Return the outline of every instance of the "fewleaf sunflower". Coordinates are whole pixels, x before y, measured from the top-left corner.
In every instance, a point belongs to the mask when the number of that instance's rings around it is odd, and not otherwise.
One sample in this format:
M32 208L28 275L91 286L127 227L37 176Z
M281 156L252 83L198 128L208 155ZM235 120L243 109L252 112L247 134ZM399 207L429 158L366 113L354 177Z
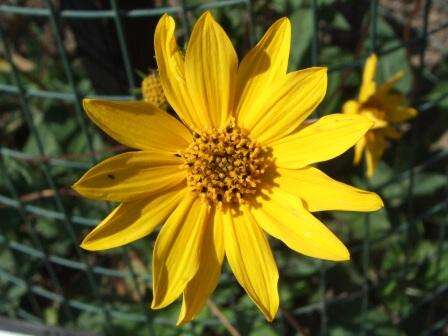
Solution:
M276 315L279 303L277 287L278 271L265 233L281 240L292 249L308 256L336 261L349 259L349 252L334 234L311 213L316 211L329 210L373 211L382 207L382 201L377 195L335 181L311 165L338 156L356 143L374 123L362 116L337 114L326 116L304 127L303 122L323 99L327 84L326 68L318 67L287 73L291 34L290 22L285 17L274 23L259 42L243 59L239 65L237 55L227 35L210 13L205 12L194 26L185 56L179 49L174 36L175 24L172 17L165 15L160 19L155 32L155 52L164 93L181 121L149 103L93 100L84 99L84 108L92 121L120 143L139 150L121 154L105 160L88 171L74 186L79 193L89 198L121 202L116 209L86 236L81 246L88 250L102 250L124 245L147 235L163 223L155 244L153 258L153 309L168 306L182 294L183 301L178 324L188 322L196 316L217 285L223 261L225 256L238 281L269 321Z
M366 176L372 177L377 165L383 154L388 144L388 139L399 139L402 135L396 125L417 116L417 111L413 108L406 106L406 100L404 95L392 91L394 84L402 78L404 73L400 72L395 75L385 83L378 86L375 80L377 64L377 56L373 53L367 60L364 67L362 82L358 98L357 100L350 100L345 103L343 107L343 113L350 115L361 115L370 119L374 124L373 128L366 133L355 145L354 165L358 165L361 160L363 154L365 155L366 169Z

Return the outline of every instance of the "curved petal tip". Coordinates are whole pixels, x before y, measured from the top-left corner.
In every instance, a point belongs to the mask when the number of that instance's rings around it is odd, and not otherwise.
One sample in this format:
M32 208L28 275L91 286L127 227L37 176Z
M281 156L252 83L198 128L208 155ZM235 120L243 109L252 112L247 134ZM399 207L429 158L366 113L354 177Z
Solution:
M345 252L340 255L340 259L336 260L339 261L349 261L350 259L350 253L347 248Z
M291 23L288 17L282 17L275 22L274 25L276 25L278 30L284 30L288 32L288 34L291 34Z
M382 209L384 207L384 203L382 199L378 194L374 193L372 193L373 200L374 206L372 208L373 210L371 211L376 211Z

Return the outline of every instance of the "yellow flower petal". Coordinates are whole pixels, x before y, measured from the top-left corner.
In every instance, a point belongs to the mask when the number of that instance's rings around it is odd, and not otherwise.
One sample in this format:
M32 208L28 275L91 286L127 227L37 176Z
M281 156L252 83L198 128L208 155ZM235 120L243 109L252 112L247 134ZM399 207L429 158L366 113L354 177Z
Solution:
M236 114L239 126L250 131L260 117L260 111L270 99L271 95L284 80L286 73L288 63L291 39L291 26L288 18L282 18L275 22L268 30L263 37L258 43L243 59L238 69L235 105L236 103Z
M203 239L199 264L199 268L195 276L189 282L184 290L182 306L177 325L182 325L192 320L202 309L208 298L217 286L221 271L221 267L224 256L223 216L221 211L215 211L214 219L207 223Z
M83 240L81 247L91 251L108 249L124 245L144 237L149 234L159 225L163 223L179 203L186 193L186 186L183 185L165 193L152 195L150 197L135 201L123 203L113 211L97 226Z
M367 101L376 90L376 85L375 80L377 64L377 56L373 53L366 61L364 68L362 83L359 95L359 101L363 103Z
M159 309L168 305L178 298L180 294L184 291L186 285L195 275L198 270L204 233L209 214L209 208L208 204L194 194L189 194L182 201L163 226L158 236L154 247L152 272L153 270L153 299L151 309Z
M79 193L87 198L108 200L113 201L129 201L134 200L167 190L177 185L186 178L186 170L181 168L183 160L173 154L162 152L139 151L120 154L105 160L95 166L88 171L74 184L73 188Z
M366 163L366 174L368 178L372 177L376 169L377 165L381 158L387 146L387 143L382 135L376 132L377 133L371 133L367 139L366 149L365 153Z
M371 108L367 107L361 109L361 115L367 118L373 122L373 126L372 129L377 129L386 127L389 123L387 121L377 117L379 111L375 108Z
M402 133L393 127L391 126L389 126L381 130L385 137L392 139L397 140L401 138Z
M294 130L310 115L319 104L325 96L327 85L327 68L320 67L315 67L289 73L283 83L271 95L269 101L260 108L258 117L256 122L250 130L251 137L256 139L260 142L269 142L283 137L289 134Z
M372 151L368 148L367 148L365 153L366 167L366 176L370 178L374 175L374 172L378 163L378 158L373 155Z
M196 23L192 32L188 45L185 58L185 68L186 80L190 88L191 96L198 107L202 112L202 116L208 127L213 127L222 128L226 125L233 106L234 94L236 82L236 76L238 64L238 58L231 42L226 34L219 24L214 20L210 12L205 12Z
M356 165L358 165L362 157L362 155L366 145L366 137L364 136L357 142L354 148L354 159L353 163Z
M296 169L301 168L314 163L329 160L343 153L355 144L368 130L372 126L372 122L366 118L358 115L334 114L323 117L316 122L288 136L273 143L272 147L276 165L283 168Z
M375 98L383 108L383 110L387 111L388 112L395 109L396 108L406 104L406 99L404 95L400 93L391 93L383 94L377 93ZM388 116L387 114L386 117Z
M152 150L161 150L174 152L186 148L191 141L192 137L188 129L177 120L164 111L148 103L140 101L110 101L90 99L84 99L83 104L85 111L92 121L113 138L117 141L127 146L132 148Z
M252 208L251 212L261 227L269 234L274 237L283 241L287 246L296 251L305 255L322 259L338 261L347 260L350 258L348 250L340 240L324 225L316 218L304 208L300 199L276 188L272 193L268 195L268 199L260 199L261 206Z
M300 198L308 210L312 212L316 211L335 210L358 211L375 211L383 207L383 203L381 199L377 194L359 189L332 179L321 171L312 167L309 167L297 170L283 169L278 169L279 177L275 179L275 183L278 184L279 188L287 192Z
M177 45L174 34L175 28L175 22L173 18L166 14L164 14L159 21L156 28L154 36L154 48L161 82L166 98L181 119L193 130L198 130L202 128L204 118L200 119L201 114L197 111L197 107L191 97L189 91L185 78L185 69L184 58Z
M390 111L387 116L388 120L393 123L397 123L407 121L407 120L415 117L418 113L416 109L409 107L396 107L396 108Z
M278 277L278 270L268 242L264 233L259 227L247 210L248 209L244 209L244 214L236 217L226 213L224 220L224 234L225 252L230 266L236 278L240 284L263 313L268 321L272 321L275 316L278 309L279 300L277 287Z
M379 95L384 95L388 93L398 81L400 81L404 76L405 72L404 71L400 71L395 74L388 80L383 84L378 87L378 91L377 89Z
M358 114L360 105L357 101L353 100L348 100L350 101L345 102L342 109L342 113L347 114Z

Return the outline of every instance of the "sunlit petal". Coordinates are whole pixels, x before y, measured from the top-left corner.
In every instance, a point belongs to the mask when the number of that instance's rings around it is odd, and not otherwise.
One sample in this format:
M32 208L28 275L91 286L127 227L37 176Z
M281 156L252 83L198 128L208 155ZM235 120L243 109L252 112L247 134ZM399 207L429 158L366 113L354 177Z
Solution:
M186 80L189 86L190 93L197 107L202 113L203 118L208 127L224 127L228 121L233 105L238 61L236 53L231 42L222 28L214 19L209 12L205 12L196 23L193 30L189 41L185 59L185 64Z
M291 39L291 24L287 18L282 18L275 22L268 30L263 37L257 44L243 59L238 69L236 92L236 114L239 126L245 129L250 130L254 127L264 106L270 99L271 95L284 81L288 64Z
M115 201L130 201L149 196L155 193L166 191L182 182L186 177L186 170L182 168L183 160L174 154L163 152L140 151L136 152L129 152L117 155L103 161L92 168L88 171L73 185L73 189L83 196L88 198Z
M382 201L378 195L374 193L362 190L334 180L316 168L310 167L296 170L288 169L278 169L279 177L275 179L275 183L283 190L300 198L309 211L339 210L354 211L374 211L380 209L383 205Z
M129 147L138 149L151 150L160 150L174 152L183 149L187 147L192 138L191 134L183 124L164 111L148 103L140 101L110 101L90 99L83 99L83 105L85 110L90 119L109 135L117 141Z
M163 226L158 236L154 247L152 271L153 271L153 295L152 308L157 309L165 307L177 299L184 290L189 281L194 277L199 268L203 237L209 214L209 205L192 193L186 197L182 201Z
M296 169L318 162L329 160L343 153L355 144L370 128L373 123L366 118L358 115L336 114L323 117L316 122L296 132L291 135L277 141L272 144L273 154L275 158L275 163L278 167Z
M268 234L281 240L289 247L294 250L305 255L317 258L337 261L348 260L350 257L348 250L344 245L331 231L309 212L305 208L299 198L276 188L268 197L268 199L260 199L261 206L252 208L251 212L259 224Z
M123 203L113 211L84 238L81 247L87 250L101 250L108 249L124 245L144 237L149 234L159 225L163 223L179 203L186 193L186 186L182 185L172 190L159 194L155 194L149 197L140 200Z
M254 138L263 143L267 143L283 137L289 134L299 126L314 110L319 104L325 96L327 85L327 68L310 68L294 72L287 75L282 85L272 92L270 99L260 110L258 119L250 131L250 135Z
M186 323L192 320L201 310L205 304L208 298L217 286L221 269L222 262L224 257L223 214L221 211L216 211L213 218L207 223L202 244L199 264L199 268L196 274L188 283L184 291L182 306L178 321L178 325Z
M175 20L170 16L166 14L162 16L157 25L154 36L154 46L157 64L160 76L160 80L166 97L169 103L173 108L181 119L193 130L199 130L208 124L203 124L203 118L200 118L201 112L190 95L185 76L185 68L184 57L179 49L174 35L175 29Z
M278 309L279 301L277 286L278 278L278 270L268 242L264 233L259 227L251 215L245 210L244 214L239 216L232 216L228 213L224 219L224 230L225 252L230 266L235 276L240 284L263 313L268 321L271 321L275 316Z

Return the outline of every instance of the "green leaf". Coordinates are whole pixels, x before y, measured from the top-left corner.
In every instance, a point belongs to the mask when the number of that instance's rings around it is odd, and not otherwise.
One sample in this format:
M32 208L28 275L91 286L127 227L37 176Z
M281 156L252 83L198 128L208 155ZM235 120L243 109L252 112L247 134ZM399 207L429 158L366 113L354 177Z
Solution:
M298 68L305 63L304 58L306 50L309 48L312 39L313 33L313 13L311 9L303 8L297 10L290 15L290 18L292 26L292 45L290 57L290 62L289 66L291 71Z

